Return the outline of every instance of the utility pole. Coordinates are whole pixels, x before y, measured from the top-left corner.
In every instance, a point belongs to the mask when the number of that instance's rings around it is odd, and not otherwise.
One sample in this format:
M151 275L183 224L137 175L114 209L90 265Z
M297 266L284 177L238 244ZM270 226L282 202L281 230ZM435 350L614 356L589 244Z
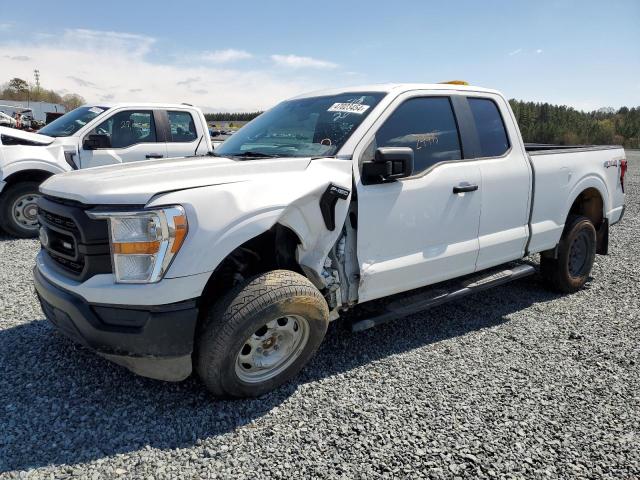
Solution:
M36 86L36 90L37 98L39 98L40 88L40 73L38 69L37 68L33 70L35 81Z

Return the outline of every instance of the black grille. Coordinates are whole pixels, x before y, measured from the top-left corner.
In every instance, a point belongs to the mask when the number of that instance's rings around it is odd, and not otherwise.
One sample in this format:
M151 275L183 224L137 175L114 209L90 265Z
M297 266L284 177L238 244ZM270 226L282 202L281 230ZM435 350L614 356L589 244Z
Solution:
M39 211L45 218L47 223L58 226L75 231L77 231L77 226L73 220L42 210Z
M89 207L78 204L71 204L47 197L38 199L39 221L46 234L46 244L42 248L46 252L52 266L62 273L79 281L83 281L96 274L103 273L112 273L108 239L107 223L103 220L94 220L89 217L86 212Z
M83 260L79 262L75 262L71 260L66 259L50 251L48 253L50 257L60 265L65 268L73 272L77 275L81 274L85 264Z

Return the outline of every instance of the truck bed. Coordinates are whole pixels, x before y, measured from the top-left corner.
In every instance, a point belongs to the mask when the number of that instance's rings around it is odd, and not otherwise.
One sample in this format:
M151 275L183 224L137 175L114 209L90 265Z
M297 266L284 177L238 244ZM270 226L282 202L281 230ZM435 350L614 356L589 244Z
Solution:
M612 224L620 218L623 209L624 195L620 183L620 161L625 158L624 148L617 146L574 146L525 144L533 170L533 184L534 198L531 215L531 229L530 252L539 252L554 247L558 242L571 206L578 195L586 190L597 191L602 200L603 216Z

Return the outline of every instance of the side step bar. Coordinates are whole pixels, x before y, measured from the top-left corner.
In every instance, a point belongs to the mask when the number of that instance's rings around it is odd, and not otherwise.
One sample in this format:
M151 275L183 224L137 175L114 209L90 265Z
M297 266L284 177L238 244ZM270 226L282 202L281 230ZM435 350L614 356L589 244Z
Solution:
M435 288L415 295L398 299L389 303L380 315L355 322L351 325L351 330L355 332L362 331L427 309L436 306L449 302L486 289L500 285L534 274L536 268L527 264L520 264L504 270L493 270L468 278L447 290Z

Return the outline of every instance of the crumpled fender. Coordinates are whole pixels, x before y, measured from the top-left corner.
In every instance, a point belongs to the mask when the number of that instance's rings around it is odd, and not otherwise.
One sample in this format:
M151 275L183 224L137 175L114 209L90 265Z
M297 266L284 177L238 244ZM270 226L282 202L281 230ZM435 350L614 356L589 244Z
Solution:
M250 180L179 191L157 196L148 203L148 208L179 203L185 208L189 224L189 231L184 244L167 273L167 279L213 271L234 249L279 223L292 229L298 236L301 242L297 251L299 263L320 276L325 259L341 233L341 229L347 214L350 198L338 201L335 207L336 227L334 231L327 230L319 206L320 198L330 184L334 184L350 191L352 187L352 170L351 159L317 159L310 162L306 170L289 173L259 175Z

